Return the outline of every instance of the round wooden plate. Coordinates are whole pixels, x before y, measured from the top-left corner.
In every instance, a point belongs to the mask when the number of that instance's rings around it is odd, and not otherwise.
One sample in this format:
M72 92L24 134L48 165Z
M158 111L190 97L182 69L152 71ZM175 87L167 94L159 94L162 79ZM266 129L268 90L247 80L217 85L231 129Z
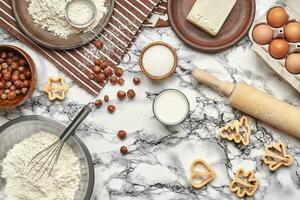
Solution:
M242 38L247 32L251 26L255 16L255 0L237 0L236 4L225 22L222 27L217 36L211 36L188 22L186 18L196 0L168 0L168 15L170 23L173 29L179 37L186 43L190 46L198 50L206 52L217 52L225 49L232 46Z
M72 35L71 35L66 39L61 38L52 34L46 30L41 28L40 26L34 23L32 18L27 11L28 2L24 0L20 1L21 0L12 0L12 6L14 15L17 23L25 35L35 42L43 46L48 48L61 50L66 49L71 49L79 47L84 45L90 42L95 38L95 34L94 34L89 31ZM109 21L113 11L115 0L106 0L105 4L107 8L107 12L106 13L99 23L93 30L97 35L102 31L102 27L106 26Z

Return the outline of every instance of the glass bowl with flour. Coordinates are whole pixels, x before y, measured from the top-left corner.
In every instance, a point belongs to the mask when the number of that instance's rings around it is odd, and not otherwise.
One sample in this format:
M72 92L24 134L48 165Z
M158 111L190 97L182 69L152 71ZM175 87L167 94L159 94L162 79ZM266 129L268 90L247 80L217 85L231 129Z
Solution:
M64 146L58 162L54 168L53 172L48 178L48 175L37 181L28 176L28 171L27 164L35 154L56 140L61 133L66 127L59 122L40 116L27 116L12 120L0 127L0 139L1 143L0 148L0 199L14 200L21 199L35 200L37 199L50 200L54 199L59 200L89 200L93 191L94 181L94 170L90 153L84 144L76 135L71 137Z

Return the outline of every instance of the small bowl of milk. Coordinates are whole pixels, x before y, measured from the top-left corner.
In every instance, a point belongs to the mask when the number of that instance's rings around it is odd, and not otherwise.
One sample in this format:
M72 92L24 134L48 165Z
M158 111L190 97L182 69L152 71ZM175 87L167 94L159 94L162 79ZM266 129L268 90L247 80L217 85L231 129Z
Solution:
M178 61L176 52L174 48L168 44L160 41L156 41L151 43L144 47L141 54L139 58L139 65L141 69L142 72L149 78L153 80L162 80L167 78L173 74L176 69Z
M185 94L178 90L174 89L166 89L159 93L156 98L153 102L153 111L154 115L159 121L165 125L169 125L170 126L179 124L185 120L188 114L190 109L190 105L188 100Z

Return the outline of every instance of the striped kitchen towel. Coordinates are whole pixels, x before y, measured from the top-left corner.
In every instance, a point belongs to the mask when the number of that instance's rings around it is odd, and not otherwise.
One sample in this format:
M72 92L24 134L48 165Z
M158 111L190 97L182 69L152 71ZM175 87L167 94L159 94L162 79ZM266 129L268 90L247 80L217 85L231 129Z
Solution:
M56 51L42 47L33 42L22 33L18 27L13 14L11 4L11 0L0 0L0 26L24 43L38 52L50 61L73 80L80 86L93 95L99 94L104 85L89 79L88 75L92 70L92 65L95 59L99 58L106 61L112 67L117 66L123 58L141 30L142 25L152 12L162 0L116 0L114 11L109 23L105 28L100 37L104 44L104 46L101 50L97 50L91 43L77 49L65 51Z
M153 12L151 14L150 18L146 20L145 25L145 26L152 27L166 27L170 26L167 14L167 7L168 1L166 0L161 0L159 4L155 8Z

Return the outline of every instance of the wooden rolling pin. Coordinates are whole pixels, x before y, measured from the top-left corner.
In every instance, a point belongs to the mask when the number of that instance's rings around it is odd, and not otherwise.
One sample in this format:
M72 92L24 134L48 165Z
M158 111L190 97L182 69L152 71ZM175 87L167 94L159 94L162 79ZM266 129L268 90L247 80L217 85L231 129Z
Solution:
M226 81L222 81L216 78L203 70L199 69L194 69L192 75L195 79L204 84L212 87L224 94L228 99L231 106L260 120L281 130L296 137L300 138L300 109L276 98L268 94L258 90L244 82L239 82L235 85L232 83Z

